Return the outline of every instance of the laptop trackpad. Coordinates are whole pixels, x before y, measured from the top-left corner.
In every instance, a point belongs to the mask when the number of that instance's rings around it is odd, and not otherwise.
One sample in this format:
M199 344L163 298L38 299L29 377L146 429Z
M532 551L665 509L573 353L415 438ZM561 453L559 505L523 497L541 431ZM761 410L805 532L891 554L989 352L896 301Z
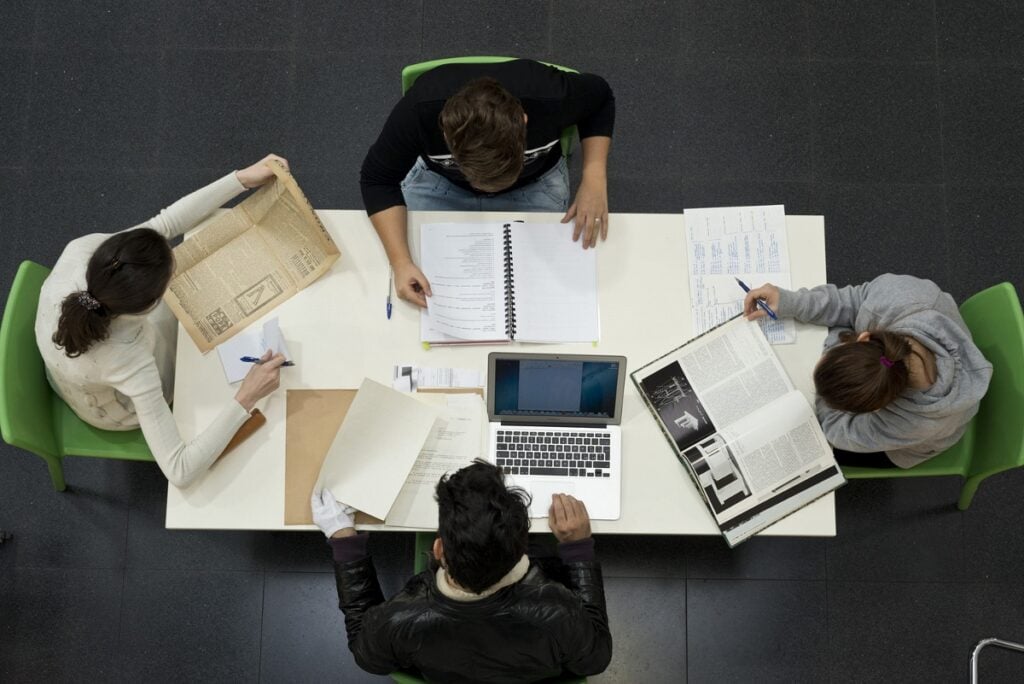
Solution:
M549 482L535 481L530 484L529 488L533 498L531 504L529 514L531 518L547 518L552 501L552 496L557 493L567 494L576 496L575 483L568 481L553 481Z

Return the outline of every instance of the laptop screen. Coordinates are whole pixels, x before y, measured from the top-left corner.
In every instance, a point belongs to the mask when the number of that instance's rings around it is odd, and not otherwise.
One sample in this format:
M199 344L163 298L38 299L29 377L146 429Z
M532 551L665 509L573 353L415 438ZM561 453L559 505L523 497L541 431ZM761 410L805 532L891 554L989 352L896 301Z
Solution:
M489 389L492 419L515 422L618 423L621 411L620 403L625 363L621 357L597 357L542 355L498 355L491 360Z

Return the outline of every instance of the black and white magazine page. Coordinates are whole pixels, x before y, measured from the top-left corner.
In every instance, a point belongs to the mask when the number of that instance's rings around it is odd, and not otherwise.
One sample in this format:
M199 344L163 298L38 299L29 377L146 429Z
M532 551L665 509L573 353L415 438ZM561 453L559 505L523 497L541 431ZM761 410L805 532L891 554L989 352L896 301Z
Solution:
M845 482L808 400L795 389L757 323L736 317L634 372L631 376L675 450L677 457L688 469L730 545L734 545Z
M736 462L751 490L756 494L773 494L798 478L809 475L835 464L831 449L809 404L799 391L793 390L768 406L751 412L741 421L734 422L721 431L721 436L735 455Z

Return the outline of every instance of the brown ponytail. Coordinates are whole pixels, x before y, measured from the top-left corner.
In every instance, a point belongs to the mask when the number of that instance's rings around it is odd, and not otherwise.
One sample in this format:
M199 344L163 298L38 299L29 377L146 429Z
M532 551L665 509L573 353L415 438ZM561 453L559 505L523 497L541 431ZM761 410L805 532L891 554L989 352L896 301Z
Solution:
M174 261L170 246L160 234L150 228L141 228L116 234L104 241L91 257L86 270L86 289L71 293L63 300L57 329L52 338L53 342L64 350L67 356L74 358L86 352L91 346L107 337L112 319L119 315L140 313L151 307L163 294L173 272Z
M909 339L905 336L885 331L870 331L870 339L857 343L855 334L848 332L840 334L841 343L826 351L814 371L814 381L817 394L833 409L855 413L865 413L875 411L885 407L905 391L909 383L909 370L906 361L912 350Z

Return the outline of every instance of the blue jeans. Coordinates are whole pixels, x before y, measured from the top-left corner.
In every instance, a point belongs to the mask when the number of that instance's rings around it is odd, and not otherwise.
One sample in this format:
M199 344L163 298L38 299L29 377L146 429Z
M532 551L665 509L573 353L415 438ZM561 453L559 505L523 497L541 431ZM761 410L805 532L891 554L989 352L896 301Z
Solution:
M402 182L401 187L408 209L416 211L486 211L509 212L565 212L569 205L569 184L567 164L564 156L554 167L528 185L494 195L481 194L459 187L427 167L420 157Z

